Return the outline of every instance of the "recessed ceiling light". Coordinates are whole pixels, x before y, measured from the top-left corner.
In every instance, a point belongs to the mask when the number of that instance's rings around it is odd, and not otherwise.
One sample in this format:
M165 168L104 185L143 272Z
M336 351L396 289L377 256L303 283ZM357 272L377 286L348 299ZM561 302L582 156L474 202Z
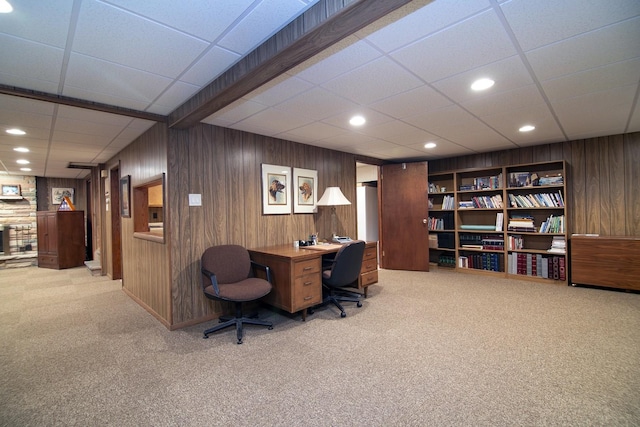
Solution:
M366 121L366 120L364 117L360 116L355 116L350 119L349 123L354 126L359 126L363 125Z
M535 126L530 125L526 125L519 128L520 133L521 132L529 132L534 130L535 128Z
M15 161L19 164L27 164L31 163L27 160L22 159Z
M26 168L26 167L24 168L20 168L21 172L22 171L28 172L32 170L31 168Z
M425 144L424 147L428 149L431 149L436 147L436 143L434 142L429 142Z
M6 130L6 133L13 135L25 135L26 133L26 132L20 129L15 128L11 128Z
M0 0L0 13L11 13L13 10L13 8L10 3L6 0Z
M496 83L492 80L487 78L477 79L471 86L471 89L476 91L480 91L485 90L493 86Z
M31 151L27 148L23 147L17 147L13 149L15 151L25 153Z

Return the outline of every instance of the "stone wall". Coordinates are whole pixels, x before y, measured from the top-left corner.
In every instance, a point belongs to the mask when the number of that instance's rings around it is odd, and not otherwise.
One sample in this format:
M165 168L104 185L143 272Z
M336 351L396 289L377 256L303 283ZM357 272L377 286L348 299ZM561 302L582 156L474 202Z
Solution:
M37 209L36 192L36 178L32 176L10 176L0 175L0 186L19 186L22 197L16 198L0 194L0 225L4 233L9 232L9 252L5 247L0 264L1 269L10 257L12 262L19 260L20 264L28 263L33 266L32 259L37 261L37 246L36 213Z

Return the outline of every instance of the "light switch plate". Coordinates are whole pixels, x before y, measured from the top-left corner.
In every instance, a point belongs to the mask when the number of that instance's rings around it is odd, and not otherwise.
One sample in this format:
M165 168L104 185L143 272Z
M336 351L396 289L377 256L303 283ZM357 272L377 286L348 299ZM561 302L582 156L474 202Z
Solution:
M201 194L189 194L189 206L200 206L202 205Z

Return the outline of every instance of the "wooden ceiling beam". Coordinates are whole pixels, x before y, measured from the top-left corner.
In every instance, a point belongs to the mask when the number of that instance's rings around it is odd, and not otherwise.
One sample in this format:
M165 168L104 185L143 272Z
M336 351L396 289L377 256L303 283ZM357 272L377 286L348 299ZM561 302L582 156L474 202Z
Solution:
M169 126L181 129L190 127L292 68L311 58L332 45L399 8L411 2L411 0L321 0L314 5L208 85L169 115Z

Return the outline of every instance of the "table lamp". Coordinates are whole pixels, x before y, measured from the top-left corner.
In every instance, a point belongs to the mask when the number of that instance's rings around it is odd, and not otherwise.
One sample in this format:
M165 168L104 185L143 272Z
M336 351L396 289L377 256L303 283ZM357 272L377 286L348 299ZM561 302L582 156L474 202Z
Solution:
M352 203L344 196L339 187L327 187L324 193L317 203L317 206L332 206L331 215L331 220L332 240L337 236L336 233L337 226L336 207L334 206L343 205L349 205Z

